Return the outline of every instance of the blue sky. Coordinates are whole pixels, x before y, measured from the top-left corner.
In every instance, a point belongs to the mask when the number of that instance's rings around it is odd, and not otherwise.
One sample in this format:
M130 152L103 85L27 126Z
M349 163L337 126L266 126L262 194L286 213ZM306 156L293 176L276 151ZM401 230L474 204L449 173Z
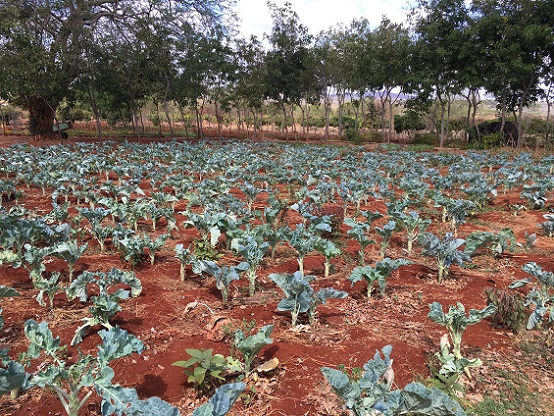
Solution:
M408 0L288 0L299 16L301 23L307 26L312 34L316 34L320 31L340 23L347 25L355 18L366 17L369 21L372 27L378 26L384 14L392 21L400 23L405 21L408 7ZM263 34L271 31L272 23L269 10L265 0L238 0L235 10L242 20L242 32L246 38L253 34L261 39ZM280 6L284 4L285 0L272 0L272 2Z

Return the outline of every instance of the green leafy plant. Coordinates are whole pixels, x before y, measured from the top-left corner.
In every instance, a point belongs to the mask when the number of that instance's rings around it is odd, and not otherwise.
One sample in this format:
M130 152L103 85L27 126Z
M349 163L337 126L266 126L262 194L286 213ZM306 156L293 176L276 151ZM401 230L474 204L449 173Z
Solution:
M504 228L497 233L476 231L467 236L465 243L465 247L464 252L470 256L474 254L478 248L483 247L489 248L495 257L499 257L503 252L508 251L513 252L515 248L516 244L515 236L513 230L510 228Z
M373 290L374 282L378 282L381 296L385 296L386 284L387 278L397 269L402 266L412 264L411 261L404 259L399 259L393 260L389 258L386 258L381 261L377 262L374 268L370 266L358 267L354 269L348 279L352 282L352 285L357 282L363 279L367 282L368 286L367 291L367 297L370 298Z
M401 390L392 390L394 379L394 373L392 369L392 360L390 356L393 347L389 345L382 348L383 358L377 350L373 359L368 361L363 367L365 371L359 380L351 380L348 375L339 370L326 367L321 368L322 373L335 392L344 402L345 407L356 416L376 415L380 414L387 415L398 415L411 414L435 416L462 416L467 415L458 403L436 388L429 389L422 384L414 382L407 385Z
M308 313L309 323L312 324L315 322L316 310L317 305L326 303L326 300L330 298L343 298L347 296L346 292L337 290L331 287L322 289L317 292L315 292L309 283L316 278L312 275L303 275L299 270L293 274L272 274L268 277L285 293L285 298L281 300L277 306L277 310L282 311L291 311L292 327L296 327L298 317L300 313Z
M492 304L487 305L484 309L480 310L471 309L466 317L464 305L458 302L455 306L451 305L447 313L444 313L442 305L438 301L429 305L430 309L428 316L432 321L446 327L448 334L453 345L453 353L456 359L462 359L461 349L462 337L464 332L469 325L473 325L490 316L496 311L496 307Z
M86 302L89 298L89 287L92 283L98 287L98 294L90 297L92 301L92 305L88 308L92 316L81 320L85 323L77 329L71 343L72 346L81 342L88 329L96 325L100 325L108 329L113 328L109 321L122 309L119 305L119 301L132 297L139 296L142 290L142 285L140 281L133 272L126 272L113 268L107 273L86 271L79 275L69 286L66 290L67 295L69 299L79 298L80 302ZM122 288L114 289L115 285L124 284L129 285L130 291Z
M226 358L220 354L213 354L213 349L185 349L186 353L191 357L185 361L176 361L171 365L184 368L184 372L187 376L187 383L193 383L198 391L203 392L215 386L218 381L225 381L225 373L233 372L241 369L240 365L230 356Z
M529 330L538 327L543 321L548 313L548 323L551 324L554 322L554 273L544 271L541 266L534 262L530 262L521 267L523 270L535 278L535 282L528 278L515 281L509 285L510 290L522 287L528 284L532 285L531 290L527 293L525 306L533 305L534 309L529 318L526 327Z
M239 328L235 333L233 346L242 353L244 358L244 377L247 378L250 374L251 365L256 356L264 346L273 343L273 339L269 338L273 329L274 325L268 325L263 327L255 334L248 336Z
M359 253L359 259L361 266L365 265L365 251L366 247L376 242L369 238L368 234L370 229L370 225L365 222L359 222L352 218L345 218L344 223L351 228L346 233L351 236L358 242L360 246Z
M327 278L329 277L331 266L331 259L337 257L341 254L341 250L330 240L324 238L320 238L315 247L317 251L321 253L325 257L324 268L324 277Z
M78 416L80 411L95 391L102 397L102 415L121 414L142 414L179 416L178 410L167 403L156 397L145 400L139 400L136 390L112 384L114 370L107 365L112 360L130 355L135 352L142 353L143 343L134 336L119 328L99 332L102 343L98 348L96 356L79 354L77 360L71 363L64 360L66 348L62 346L59 338L54 338L46 322L39 324L32 320L25 322L25 334L30 342L26 355L29 359L37 359L42 357L43 363L31 377L29 381L29 387L51 388L56 392L68 416Z
M60 288L59 282L60 276L60 272L53 272L49 278L45 278L41 275L36 278L33 283L34 287L39 290L39 292L36 297L37 302L42 306L46 306L43 297L46 292L49 300L49 308L51 312L54 308L54 298L56 294Z
M296 227L289 236L287 240L288 244L296 250L298 257L297 261L298 261L300 273L304 275L304 260L306 256L310 253L316 249L316 245L320 238L309 229L302 224L297 224Z
M258 243L252 236L247 235L242 241L244 243L238 243L237 250L243 257L249 266L248 270L249 292L249 296L252 297L255 292L255 285L257 277L257 269L269 247L269 242Z
M413 243L417 241L418 237L423 234L431 222L430 220L425 220L419 217L419 213L414 211L410 211L409 213L399 212L395 212L391 214L395 221L400 224L400 226L404 228L407 234L407 254L411 255L413 248Z
M191 251L191 247L184 248L183 244L177 244L175 247L175 257L179 259L180 263L180 277L181 281L185 282L185 277L186 265L191 264L194 266L192 268L201 269L200 261L196 257Z
M239 280L240 276L240 273L250 269L250 265L246 262L242 262L235 266L226 267L226 266L221 267L214 262L202 260L204 261L200 261L200 266L203 271L213 276L216 281L216 286L222 295L222 301L225 306L228 302L228 288L233 281Z
M245 390L246 386L245 382L238 382L236 383L232 383L226 384L217 388L214 395L210 399L208 402L194 410L193 416L225 416L229 411L242 392Z
M442 241L434 234L427 232L421 238L420 244L424 247L423 254L435 257L438 268L438 282L441 283L443 278L447 278L451 264L462 265L467 261L468 262L472 261L469 255L457 249L465 243L465 240L460 238L455 238L452 233L446 233L446 234Z
M376 226L375 229L381 237L380 251L380 255L381 259L385 259L386 250L390 242L392 235L396 228L396 221L389 220L382 228Z
M554 237L554 214L543 214L543 216L547 221L540 223L540 225L544 232L546 236L550 238Z
M144 246L148 248L148 253L150 260L150 265L154 265L155 261L155 257L156 253L162 249L166 242L169 237L170 239L170 234L165 234L158 236L154 241L148 235L144 235L142 239L144 244Z
M58 256L65 260L68 265L69 273L69 282L73 281L73 277L76 263L87 250L88 244L81 245L80 247L76 241L71 241L67 242L64 242L57 245L54 250L54 255Z

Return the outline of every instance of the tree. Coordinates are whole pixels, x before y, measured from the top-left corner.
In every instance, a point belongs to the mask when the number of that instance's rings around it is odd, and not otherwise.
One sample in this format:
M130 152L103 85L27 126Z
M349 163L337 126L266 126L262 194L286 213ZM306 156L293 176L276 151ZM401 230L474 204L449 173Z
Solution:
M266 90L265 97L277 103L283 112L283 120L286 137L288 138L288 127L287 106L290 106L290 115L294 126L293 107L299 105L303 94L304 84L304 72L308 68L309 50L313 38L309 33L307 27L300 23L297 13L292 10L290 3L286 2L283 7L278 7L269 1L267 4L270 9L273 22L272 32L268 36L270 48L266 55L266 77L265 84Z
M535 102L542 93L540 76L541 70L549 60L554 39L552 28L552 3L547 1L514 0L504 1L499 0L491 1L476 0L473 4L473 10L477 18L477 32L479 36L479 45L486 54L486 60L489 64L485 71L485 88L495 95L501 115L502 131L509 111L513 113L518 125L518 147L522 144L522 113L524 108Z
M412 85L412 91L416 92L421 96L421 91L434 97L439 107L440 113L440 119L439 140L441 148L444 144L449 126L450 105L455 94L459 93L462 89L458 77L458 71L461 66L460 61L462 59L461 46L465 44L468 34L468 12L464 0L419 0L410 17L414 23L415 39L414 55L415 55Z
M116 30L120 37L129 36L129 29L142 19L154 17L168 24L177 19L193 19L206 23L219 20L233 0L167 0L163 1L109 0L83 0L76 2L68 0L51 1L35 0L24 0L16 2L0 2L0 77L3 81L3 89L11 95L16 103L29 109L31 133L43 136L50 136L57 106L67 93L69 86L81 74L83 54L83 40L103 33L109 29Z

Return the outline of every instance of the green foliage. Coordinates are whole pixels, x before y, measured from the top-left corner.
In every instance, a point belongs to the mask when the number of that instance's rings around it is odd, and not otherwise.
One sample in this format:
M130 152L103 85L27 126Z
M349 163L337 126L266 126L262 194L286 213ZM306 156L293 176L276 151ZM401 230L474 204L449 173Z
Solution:
M237 370L237 365L231 356L226 358L220 354L213 354L213 349L186 349L187 354L192 357L185 361L175 361L172 365L184 368L184 372L187 376L187 382L194 384L195 388L202 392L206 391L215 386L220 381L225 381L225 373L233 372Z
M365 372L359 380L351 380L348 375L338 370L326 367L321 368L322 373L335 392L344 402L347 409L353 412L354 416L361 416L373 414L399 415L406 414L411 414L435 416L461 416L466 415L459 404L437 389L430 389L419 383L410 383L402 390L391 390L394 379L390 354L393 348L389 345L382 348L383 356L377 350L373 359L368 361L364 366Z
M225 416L230 410L234 403L245 389L247 385L243 382L236 383L231 383L218 387L213 397L205 404L194 410L193 416Z
M543 214L543 217L548 221L541 223L540 224L540 225L544 232L546 236L550 238L554 237L554 214Z
M353 284L363 279L367 282L368 286L367 291L367 297L370 298L373 290L374 282L378 282L381 296L385 296L386 285L386 281L393 271L397 270L399 267L413 263L411 261L404 259L399 259L393 260L389 258L386 258L381 261L377 262L374 268L370 266L356 267L348 278Z
M477 249L481 247L485 247L489 248L495 257L500 257L506 250L513 252L515 249L516 244L514 232L511 228L504 228L497 233L476 231L467 236L465 243L465 247L464 252L470 256L474 255Z
M533 305L534 309L529 318L526 326L528 330L533 329L541 325L548 313L548 324L551 325L554 321L554 273L543 271L542 267L533 261L525 264L522 269L536 279L536 283L528 278L515 281L510 284L509 288L514 289L522 287L528 284L532 285L531 290L527 293L525 306Z
M140 281L133 272L124 272L113 267L108 273L86 271L79 275L69 286L66 290L67 295L69 299L79 298L80 302L86 302L89 298L89 288L92 283L98 287L98 295L91 296L92 304L88 309L92 316L81 320L85 323L77 329L71 343L72 346L81 342L88 329L96 325L101 325L108 329L112 328L110 321L121 309L118 302L126 298L139 296L142 290L142 285ZM118 288L121 283L129 286L130 290Z
M193 239L193 254L196 259L199 260L215 261L223 256L212 243L203 239Z
M216 280L216 287L221 291L223 304L226 305L228 301L228 289L230 284L234 281L239 280L240 276L240 273L250 269L250 265L246 262L242 262L235 266L225 267L218 266L215 262L202 260L199 267L205 272L213 276Z
M496 311L496 307L492 304L490 304L482 310L477 310L471 309L466 317L464 305L458 302L455 306L451 305L447 313L444 313L442 305L438 301L429 305L430 309L428 316L432 321L446 327L448 333L453 345L453 353L456 359L462 359L461 348L462 337L465 330L469 325L473 325L490 316Z
M242 353L244 358L244 374L245 378L249 377L251 365L256 356L264 346L273 343L273 339L269 338L274 327L273 325L266 325L253 335L247 336L245 334L240 328L235 332L233 346Z
M30 341L27 356L32 359L48 357L40 368L30 377L29 387L51 388L56 392L68 416L77 416L80 410L95 391L102 397L102 415L119 414L136 414L167 415L178 416L178 410L167 403L157 398L153 398L143 401L139 399L135 390L112 384L115 371L107 365L110 361L127 356L135 352L141 354L143 347L143 343L135 337L118 328L99 332L102 343L98 348L97 356L80 354L75 362L69 363L64 360L64 349L59 338L54 338L46 322L39 324L32 320L25 322L25 334ZM86 391L83 397L82 391Z
M427 232L421 238L420 243L424 249L423 254L435 257L438 268L438 282L441 283L443 278L448 277L450 266L453 264L462 265L465 261L470 262L471 258L467 254L457 249L465 243L465 240L460 238L454 238L453 233L447 233L442 241L434 234Z
M249 296L252 297L255 291L255 285L257 277L257 267L261 262L269 247L270 246L268 242L258 243L254 237L247 235L237 246L237 250L243 257L248 264Z
M325 304L327 299L332 298L343 298L347 296L346 292L337 290L333 288L325 288L315 292L309 283L316 278L311 275L303 275L299 270L293 274L273 274L269 275L270 280L276 283L285 294L285 298L281 300L277 306L277 310L282 311L290 311L292 319L291 326L296 327L298 317L300 313L308 313L309 321L310 325L314 323L316 314L316 306L322 303Z

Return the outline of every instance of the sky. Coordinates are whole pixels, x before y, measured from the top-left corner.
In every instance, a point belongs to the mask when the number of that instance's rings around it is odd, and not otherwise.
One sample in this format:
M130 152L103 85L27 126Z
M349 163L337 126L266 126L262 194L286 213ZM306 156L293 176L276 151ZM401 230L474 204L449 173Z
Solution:
M300 22L309 28L311 34L316 34L340 23L347 25L354 19L364 17L368 19L372 27L378 26L384 14L394 23L401 23L406 20L408 0L288 0L294 10L298 14ZM270 13L265 0L238 0L235 10L242 21L242 34L247 38L254 34L261 40L264 32L271 33L272 23ZM271 0L280 7L284 4L285 0Z

